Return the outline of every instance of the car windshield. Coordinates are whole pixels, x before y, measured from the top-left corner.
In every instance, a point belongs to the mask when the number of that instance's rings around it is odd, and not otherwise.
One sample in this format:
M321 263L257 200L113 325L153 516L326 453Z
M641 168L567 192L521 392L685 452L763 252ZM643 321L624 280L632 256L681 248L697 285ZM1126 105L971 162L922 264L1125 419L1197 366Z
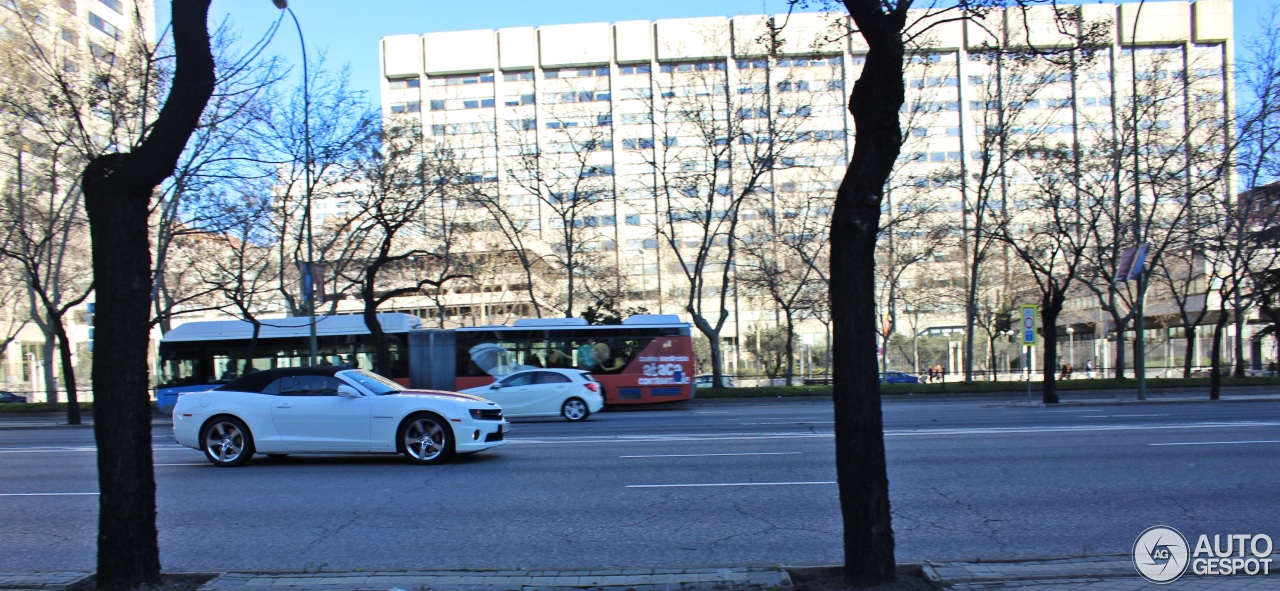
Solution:
M404 390L402 386L386 378L362 369L339 372L337 375L345 379L355 382L369 391L378 396L396 394Z

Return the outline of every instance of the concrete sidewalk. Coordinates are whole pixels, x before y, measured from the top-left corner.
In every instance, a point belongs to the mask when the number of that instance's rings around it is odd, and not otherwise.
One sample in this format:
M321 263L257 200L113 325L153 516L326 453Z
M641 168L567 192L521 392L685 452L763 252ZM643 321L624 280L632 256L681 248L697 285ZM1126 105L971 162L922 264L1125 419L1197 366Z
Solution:
M627 591L791 591L795 586L786 568L736 567L714 568L689 567L648 569L540 570L450 570L295 572L237 572L215 573L198 591ZM923 573L937 588L954 591L1138 591L1158 588L1186 591L1280 590L1280 575L1199 577L1189 573L1170 584L1157 586L1140 578L1127 556L1101 556L1062 559L998 562L940 562L923 564ZM8 591L63 591L91 576L86 572L64 571L20 574L0 574L0 589Z
M653 569L539 570L378 571L360 572L282 572L220 573L200 587L200 591L422 591L498 591L507 590L530 591L609 590L660 591L787 591L792 589L791 577L782 569L734 567L730 568L675 568ZM62 591L90 575L82 571L22 574L0 574L0 590Z
M1095 556L1064 559L978 563L956 562L927 563L924 569L926 576L942 588L952 591L1135 591L1158 589L1182 591L1209 591L1280 590L1280 574L1274 573L1268 576L1197 576L1190 572L1170 583L1158 585L1147 581L1138 574L1130 556Z

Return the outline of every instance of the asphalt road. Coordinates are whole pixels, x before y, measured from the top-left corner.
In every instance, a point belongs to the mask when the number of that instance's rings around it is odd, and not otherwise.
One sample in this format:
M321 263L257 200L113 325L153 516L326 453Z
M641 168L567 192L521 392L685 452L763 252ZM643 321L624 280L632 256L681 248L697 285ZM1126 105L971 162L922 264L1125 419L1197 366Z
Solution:
M583 425L556 421L515 421L509 445L441 467L412 467L396 457L356 456L261 458L240 469L214 469L197 451L176 446L166 425L154 430L162 565L169 571L416 568L553 568L832 564L841 561L840 522L834 468L830 403L754 402L695 405L682 409L598 413ZM900 561L1125 554L1143 529L1168 524L1187 534L1280 533L1275 495L1280 489L1280 401L1257 402L1021 407L989 402L886 402L885 419L897 553ZM97 500L92 429L60 426L0 428L0 572L94 568Z

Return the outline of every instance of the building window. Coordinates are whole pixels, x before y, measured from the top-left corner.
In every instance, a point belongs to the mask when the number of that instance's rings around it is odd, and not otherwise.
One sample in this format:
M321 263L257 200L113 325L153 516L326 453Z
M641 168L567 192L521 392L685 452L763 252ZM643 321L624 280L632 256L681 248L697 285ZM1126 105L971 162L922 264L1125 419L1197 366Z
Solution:
M115 39L119 39L120 33L119 29L92 12L89 12L88 21L91 26L108 35Z
M503 77L504 81L518 81L527 80L531 81L534 80L534 72L531 70L528 71L514 72L504 72Z
M109 64L114 64L114 54L109 50L93 42L89 42L88 47L91 55L92 55L97 59Z
M101 4L109 8L118 14L124 14L122 4L120 0L98 0Z
M491 83L495 80L493 73L484 73L482 74L475 74L455 76L429 77L429 86L443 86Z
M835 56L828 58L803 58L781 59L777 60L777 66L781 68L835 66L841 66L844 59L840 56Z
M421 111L421 103L418 101L411 101L413 102L393 103L390 106L391 112L396 114L405 113L416 113Z
M531 105L536 104L536 97L532 94L524 94L520 95L515 95L504 97L504 106L514 106Z
M724 71L728 68L725 62L716 61L714 62L697 62L681 63L663 64L659 67L662 73L690 72L701 71L709 71L713 70L720 71Z
M648 64L641 64L643 65L619 66L619 73L623 75L650 74L651 72L651 66Z
M554 69L544 70L544 79L562 79L588 77L608 77L611 69L607 66L602 67L586 68L576 68Z
M413 88L420 88L420 78L412 78L410 79L395 79L387 81L389 89L393 90Z

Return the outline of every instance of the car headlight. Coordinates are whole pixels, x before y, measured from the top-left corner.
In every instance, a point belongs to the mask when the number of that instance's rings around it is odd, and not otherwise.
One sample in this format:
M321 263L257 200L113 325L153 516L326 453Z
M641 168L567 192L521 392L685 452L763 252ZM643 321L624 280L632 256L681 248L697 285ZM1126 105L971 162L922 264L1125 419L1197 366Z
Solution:
M501 409L493 408L476 408L474 409L470 409L470 416L475 420L492 420L499 421L503 419Z

